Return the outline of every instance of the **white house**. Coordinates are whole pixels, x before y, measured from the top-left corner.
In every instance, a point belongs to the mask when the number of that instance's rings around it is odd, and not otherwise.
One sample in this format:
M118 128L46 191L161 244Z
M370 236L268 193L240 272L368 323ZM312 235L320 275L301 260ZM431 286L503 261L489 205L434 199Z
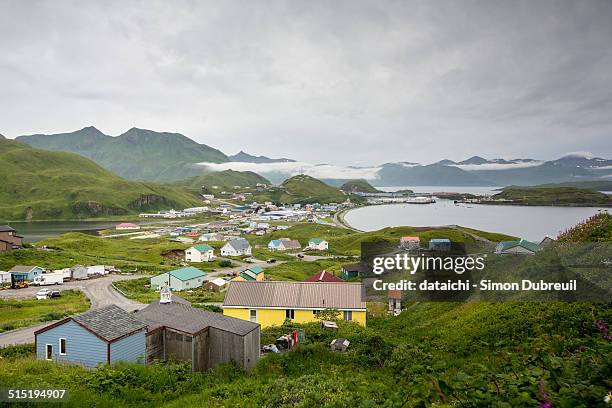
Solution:
M227 242L221 249L221 256L231 256L252 255L252 247L246 239L242 238L238 238Z
M212 261L215 257L213 248L206 244L201 244L188 248L185 252L185 262L207 262Z
M315 250L327 250L328 248L328 242L325 240L318 238L314 238L310 239L308 244L308 248Z
M300 243L296 240L292 240L288 238L281 238L279 239L271 240L268 245L268 249L274 251L284 251L294 249L300 249L301 247Z

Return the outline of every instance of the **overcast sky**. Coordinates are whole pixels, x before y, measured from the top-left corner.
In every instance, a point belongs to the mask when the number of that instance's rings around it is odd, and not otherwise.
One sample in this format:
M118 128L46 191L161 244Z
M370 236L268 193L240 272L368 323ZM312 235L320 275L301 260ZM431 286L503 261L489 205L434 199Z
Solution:
M93 124L107 134L118 135L133 127L179 132L230 154L239 150L276 157L281 156L309 162L364 165L393 161L426 162L443 158L462 159L468 156L553 158L571 151L587 151L612 158L612 1L366 1L192 1L0 1L0 133L12 138L22 134L67 132Z

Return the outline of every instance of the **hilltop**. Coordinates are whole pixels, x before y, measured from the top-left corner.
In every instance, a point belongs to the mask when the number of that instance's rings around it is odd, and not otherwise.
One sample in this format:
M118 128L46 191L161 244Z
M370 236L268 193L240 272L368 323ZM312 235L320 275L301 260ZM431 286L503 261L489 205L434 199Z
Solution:
M358 192L363 193L376 193L381 191L376 189L369 183L363 179L356 179L354 180L350 180L344 183L340 188L343 192L354 193Z
M170 187L149 183L127 181L113 174L91 161L76 154L35 149L24 143L11 140L0 140L0 161L4 167L0 175L0 183L3 187L0 191L0 218L10 220L86 218L104 216L117 216L138 213L144 211L174 208L183 208L197 205L200 201L196 196L181 188Z
M200 144L179 133L157 132L143 129L133 128L116 137L106 135L94 127L87 127L74 132L48 135L41 134L21 136L16 139L37 148L59 151L65 151L79 154L92 160L106 169L122 177L133 180L167 181L180 179L201 174L203 169L195 164L201 162L227 162L227 156L218 150L204 144Z
M612 199L606 194L591 190L572 187L555 187L551 188L537 187L529 188L511 187L505 189L501 192L492 196L493 199L500 199L511 200L514 204L533 205L612 205Z
M340 202L346 201L347 197L340 189L330 186L315 178L305 175L297 175L284 181L281 186L284 191L280 200L281 202L296 203L300 203L304 204L317 202L321 203Z
M226 170L224 171L214 172L180 181L174 184L196 189L206 192L213 193L217 190L233 190L237 185L241 188L255 188L259 184L271 185L270 181L254 172L248 171L242 171Z
M243 151L241 151L235 155L228 156L228 160L234 162L257 163L282 163L295 162L295 160L284 158L270 158L262 155L256 156L249 154Z

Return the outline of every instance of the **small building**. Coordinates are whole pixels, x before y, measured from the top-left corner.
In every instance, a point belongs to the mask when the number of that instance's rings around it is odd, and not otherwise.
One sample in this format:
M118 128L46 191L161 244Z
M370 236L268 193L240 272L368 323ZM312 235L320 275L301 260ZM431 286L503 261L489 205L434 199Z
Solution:
M541 248L543 248L547 247L557 241L553 238L547 235L548 236L545 236L539 244L540 249Z
M417 236L405 236L400 238L400 247L404 249L413 250L419 249L420 247L420 238Z
M538 244L522 239L518 240L512 241L503 241L498 243L495 250L495 254L528 254L532 255L539 251L540 247Z
M185 262L209 262L215 259L213 248L206 244L201 244L188 248L185 252Z
M228 282L225 279L221 278L218 278L205 282L204 287L207 291L214 292L221 292L226 286Z
M0 285L12 284L10 283L12 283L11 274L11 273L4 271L0 271Z
M18 265L7 271L12 274L14 281L22 281L33 282L35 278L43 273L44 269L40 267L36 266L26 266Z
M119 223L121 224L117 224L115 227L116 230L139 230L142 228L138 225L133 223Z
M247 240L243 238L239 238L227 242L221 249L221 256L235 256L250 255L252 254L252 250L251 246Z
M145 344L146 324L115 305L110 305L98 309L94 309L77 316L69 317L47 326L35 332L35 346L37 359L79 364L88 367L94 367L100 364L111 364L119 361L138 362L144 362L145 352Z
M309 240L308 247L309 248L313 250L328 250L328 246L329 246L327 241L320 238L313 238Z
M155 289L164 287L168 287L173 291L179 291L197 288L202 286L205 280L206 273L194 267L186 267L163 273L150 278L151 288Z
M173 295L170 301L159 301L152 303L136 313L135 317L147 323L146 350L145 363L170 360L190 362L193 371L204 371L215 367L220 364L234 362L245 370L250 370L258 362L260 354L260 325L258 324L191 307L189 302Z
M451 242L449 239L445 238L440 238L436 239L431 239L429 242L428 248L430 251L441 252L446 252L450 251L451 247Z
M107 274L109 274L108 273L104 265L92 265L94 266L89 266L85 269L87 269L87 275L90 276L103 276Z
M329 282L327 283L336 282L344 282L342 279L324 270L324 271L318 273L307 278L304 282Z
M361 283L292 282L288 281L237 281L230 284L223 303L223 311L225 315L261 324L261 327L280 326L288 319L296 323L305 323L317 321L317 316L319 312L330 309L338 310L340 320L354 321L362 326L366 326L366 306L364 289Z
M201 234L198 240L201 242L218 241L224 241L226 240L224 236L220 234L216 233L208 233L206 234Z
M0 252L10 251L16 249L22 248L23 244L23 237L17 235L16 230L11 227L7 225L0 225Z
M364 264L360 263L353 263L349 264L345 264L341 266L342 272L342 279L347 280L358 277L362 275L366 272L367 268Z
M232 281L261 281L265 280L264 270L260 265L256 265L242 271L241 271L239 275L232 279Z
M290 250L301 249L301 245L298 240L294 240L287 238L281 238L279 239L271 240L268 245L268 249L274 251L283 251Z
M389 313L394 314L392 315L397 315L401 313L401 304L402 292L399 290L389 290L388 293L388 305L389 305L388 309Z

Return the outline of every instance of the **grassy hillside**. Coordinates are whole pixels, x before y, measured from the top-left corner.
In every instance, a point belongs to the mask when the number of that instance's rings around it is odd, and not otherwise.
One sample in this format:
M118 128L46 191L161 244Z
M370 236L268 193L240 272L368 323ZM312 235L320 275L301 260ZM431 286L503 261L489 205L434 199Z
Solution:
M516 203L530 205L570 205L574 204L583 205L612 205L612 199L608 195L591 190L572 187L538 188L526 188L513 187L506 188L501 192L492 196L493 199L502 199L511 200Z
M338 203L346 201L348 197L354 202L362 202L363 198L353 195L348 195L339 189L329 185L315 178L305 175L297 175L286 180L278 187L271 188L263 192L253 195L252 199L259 202L268 201L292 204L297 203L301 204L316 203L330 203L334 202Z
M4 170L0 173L0 219L11 220L69 219L136 214L143 211L174 208L182 208L198 205L201 201L193 194L183 188L169 187L148 183L127 181L109 172L88 159L75 154L35 149L23 143L10 140L0 140L0 161Z
M112 137L104 134L94 127L88 127L77 131L63 134L22 136L17 139L37 148L77 153L94 161L106 169L127 179L158 181L177 180L201 174L203 168L193 165L200 162L227 162L227 157L221 152L204 144L200 144L178 133L157 132L148 130L133 128L120 136Z
M341 321L337 332L320 329L317 324L304 325L306 339L295 351L265 356L251 373L244 373L231 366L223 366L205 373L192 373L187 365L157 365L121 364L92 370L33 359L27 347L2 352L8 357L0 359L0 385L15 387L68 388L71 396L65 406L152 407L233 407L237 406L296 407L453 407L534 407L546 402L558 407L582 407L603 406L603 398L611 387L609 369L612 346L595 327L595 318L610 323L612 309L609 304L549 303L479 303L424 303L413 305L398 317L370 318L366 329ZM338 354L328 350L332 338L346 338L351 342L347 352ZM275 340L283 330L279 328L262 330L262 344Z
M559 183L549 184L544 184L536 186L536 188L541 187L572 187L592 190L597 191L612 191L612 180L593 180L591 181L580 181Z
M302 246L306 246L310 238L323 238L329 242L329 252L339 255L360 255L361 242L368 242L389 241L399 243L401 236L419 236L422 242L426 243L433 238L448 238L455 242L463 242L473 244L478 243L474 236L481 237L496 242L515 239L517 238L502 234L492 233L461 227L454 228L432 227L390 227L375 231L367 232L356 232L343 228L327 225L308 223L295 225L285 230L275 231L264 236L249 236L249 241L254 245L265 246L270 240L285 237L298 240Z
M367 193L376 193L381 191L373 187L370 183L363 179L357 179L355 180L350 180L344 183L340 188L343 191L349 193L354 193L358 192Z
M214 194L217 191L227 190L232 191L236 185L242 187L255 188L258 183L269 185L270 181L256 173L251 171L242 171L226 170L224 171L214 172L180 181L174 184L180 185L199 190L203 188L206 191ZM218 187L216 190L214 186Z

